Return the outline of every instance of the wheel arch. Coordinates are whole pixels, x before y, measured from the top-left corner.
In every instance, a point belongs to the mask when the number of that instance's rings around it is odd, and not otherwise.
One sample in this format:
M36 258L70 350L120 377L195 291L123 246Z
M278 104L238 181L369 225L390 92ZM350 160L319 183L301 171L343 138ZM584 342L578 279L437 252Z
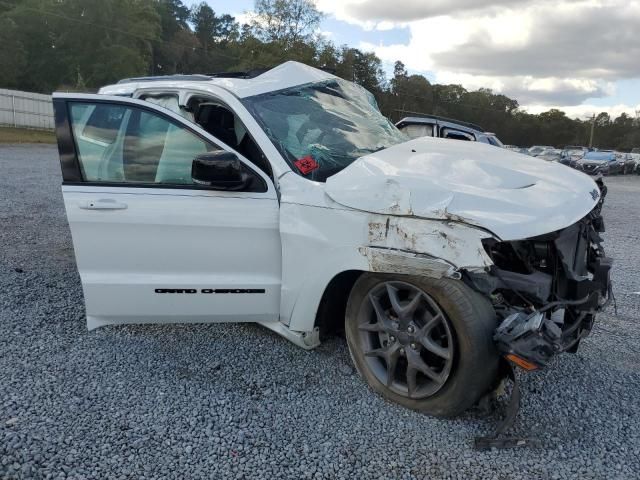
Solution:
M355 281L353 271L379 273L410 274L437 278L458 276L458 268L484 268L492 263L480 244L481 239L492 235L488 232L456 222L378 214L339 208L327 199L322 185L299 184L297 175L284 175L280 181L281 197L280 220L280 232L282 247L280 322L294 332L310 332L327 318L326 307L332 300L332 293L350 288ZM302 190L310 205L298 203Z
M362 270L346 270L336 274L327 284L321 297L317 310L314 326L319 328L321 337L344 331L344 321L347 303L353 287L360 276L366 272Z

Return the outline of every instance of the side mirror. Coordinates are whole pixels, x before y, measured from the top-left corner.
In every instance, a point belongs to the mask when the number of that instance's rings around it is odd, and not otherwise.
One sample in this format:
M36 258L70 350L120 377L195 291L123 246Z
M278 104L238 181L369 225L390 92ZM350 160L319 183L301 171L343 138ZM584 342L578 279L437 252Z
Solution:
M191 173L192 179L195 184L209 186L223 190L239 190L246 186L249 182L250 176L244 171L242 163L233 152L221 151L216 151L198 155L195 157L192 163L192 169Z

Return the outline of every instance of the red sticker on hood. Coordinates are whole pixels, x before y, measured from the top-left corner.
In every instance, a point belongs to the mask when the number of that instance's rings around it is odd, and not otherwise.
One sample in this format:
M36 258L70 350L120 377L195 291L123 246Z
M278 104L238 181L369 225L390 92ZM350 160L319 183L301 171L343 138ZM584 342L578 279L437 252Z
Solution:
M319 164L315 161L311 155L309 155L299 159L294 163L298 170L304 175L306 175L311 172L319 168Z

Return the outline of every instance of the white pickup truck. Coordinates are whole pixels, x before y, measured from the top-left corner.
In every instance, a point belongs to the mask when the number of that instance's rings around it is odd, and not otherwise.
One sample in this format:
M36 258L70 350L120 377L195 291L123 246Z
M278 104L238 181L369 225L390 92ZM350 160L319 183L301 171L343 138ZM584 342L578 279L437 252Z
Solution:
M578 171L483 144L425 137L410 141L380 113L370 92L323 71L292 61L257 75L183 75L122 80L94 95L54 93L56 127L63 180L62 191L84 293L88 329L114 324L192 322L258 322L304 348L317 347L324 332L343 328L356 369L374 390L407 407L444 417L466 410L495 384L501 362L510 361L527 369L542 368L553 354L575 349L608 299L610 259L605 258L598 232L604 230L600 210L606 188Z

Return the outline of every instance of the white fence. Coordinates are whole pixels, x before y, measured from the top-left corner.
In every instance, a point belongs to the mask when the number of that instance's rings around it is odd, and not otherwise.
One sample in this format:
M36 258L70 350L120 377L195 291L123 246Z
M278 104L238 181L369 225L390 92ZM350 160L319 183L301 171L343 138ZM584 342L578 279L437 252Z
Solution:
M51 96L47 95L14 90L0 89L0 126L6 126L21 127L41 129L54 129L54 117Z

